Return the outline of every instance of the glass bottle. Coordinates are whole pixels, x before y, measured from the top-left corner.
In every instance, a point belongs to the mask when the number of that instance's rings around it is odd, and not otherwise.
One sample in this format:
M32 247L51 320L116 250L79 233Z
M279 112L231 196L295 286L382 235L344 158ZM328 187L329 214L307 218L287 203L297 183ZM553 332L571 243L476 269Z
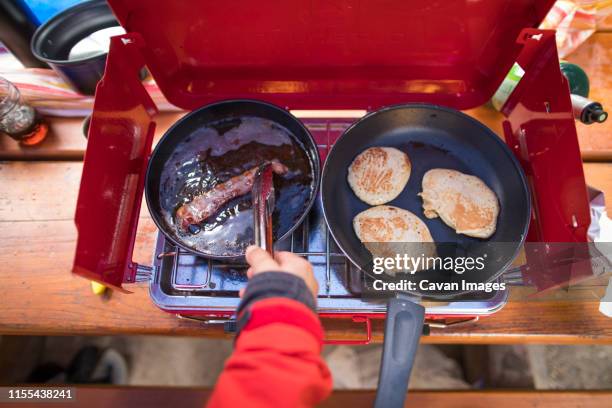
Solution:
M19 90L9 81L0 76L0 132L4 133L23 144L24 145L35 145L41 142L46 137L48 130L48 125L43 122L35 109L23 102Z

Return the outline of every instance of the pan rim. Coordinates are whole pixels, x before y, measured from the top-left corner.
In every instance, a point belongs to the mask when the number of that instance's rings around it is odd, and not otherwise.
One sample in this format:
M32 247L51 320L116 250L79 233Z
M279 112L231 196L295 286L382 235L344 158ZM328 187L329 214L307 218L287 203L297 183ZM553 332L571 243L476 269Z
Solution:
M321 173L321 206L323 215L328 231L346 258L363 273L368 274L347 252L341 243L337 240L329 221L325 198L323 193L325 180L329 171L329 160L333 155L338 142L363 122L377 115L390 111L402 109L432 109L445 112L468 120L479 127L499 145L509 159L519 175L526 202L525 218L522 229L519 244L508 260L496 273L492 274L486 282L490 282L500 278L518 256L525 242L530 224L532 210L531 195L525 173L518 160L504 141L486 125L461 111L441 105L418 103L395 104L387 106L367 114L349 126L336 141L328 152ZM435 300L444 300L451 299L474 291L456 291L451 295L436 295L428 297ZM426 297L418 291L403 291L419 298Z
M149 213L159 231L171 242L178 247L183 249L195 255L214 260L238 260L244 258L245 253L234 255L221 255L209 254L193 249L176 239L165 231L166 227L165 224L158 213L152 209L151 199L151 192L149 186L153 163L155 157L165 140L169 138L171 133L186 120L195 115L201 111L222 105L226 105L238 103L245 103L262 105L286 115L300 126L309 141L316 150L317 145L311 133L302 122L288 110L267 102L258 99L228 99L210 103L188 113L172 124L164 133L149 156L145 178L145 199ZM280 237L274 242L276 243L290 236L305 220L316 201L320 186L321 176L321 167L320 158L317 150L314 157L308 157L313 160L313 188L307 203L294 225L290 228Z

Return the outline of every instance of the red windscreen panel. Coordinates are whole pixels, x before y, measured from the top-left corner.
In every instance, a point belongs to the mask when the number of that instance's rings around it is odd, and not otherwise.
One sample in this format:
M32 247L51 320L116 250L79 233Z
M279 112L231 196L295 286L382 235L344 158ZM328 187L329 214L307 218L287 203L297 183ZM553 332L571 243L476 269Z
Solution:
M123 282L134 281L136 266L131 260L142 197L147 160L150 152L155 126L152 118L157 109L140 82L139 73L144 64L140 48L143 41L138 35L126 35L112 39L104 77L97 88L78 200L75 220L78 231L78 237L73 272L106 284L119 288Z
M190 110L218 100L233 98L255 98L293 109L359 108L371 109L390 104L410 102L428 102L463 109L479 106L489 99L507 73L520 50L515 41L522 28L538 26L555 0L375 0L297 0L287 1L265 0L199 1L151 0L108 0L118 19L128 32L139 32L146 44L145 55L146 63L166 97L175 105Z

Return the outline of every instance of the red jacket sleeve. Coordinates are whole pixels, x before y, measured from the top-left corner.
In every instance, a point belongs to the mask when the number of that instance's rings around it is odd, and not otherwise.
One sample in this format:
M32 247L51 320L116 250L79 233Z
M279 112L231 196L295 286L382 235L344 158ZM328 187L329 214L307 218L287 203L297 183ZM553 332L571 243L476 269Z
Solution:
M234 352L228 360L208 403L208 408L233 407L312 407L327 397L331 391L332 385L331 375L324 361L320 355L323 342L323 331L318 317L310 309L300 302L286 298L269 298L254 303L250 309L250 318L237 339Z

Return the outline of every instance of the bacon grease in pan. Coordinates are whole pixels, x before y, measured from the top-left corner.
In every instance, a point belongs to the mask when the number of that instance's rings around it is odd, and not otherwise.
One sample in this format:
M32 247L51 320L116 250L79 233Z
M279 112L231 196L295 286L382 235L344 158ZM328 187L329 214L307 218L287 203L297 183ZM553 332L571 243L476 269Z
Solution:
M260 167L254 167L239 175L235 176L224 182L201 194L194 197L191 201L180 206L176 212L175 219L182 229L186 231L195 224L198 224L212 216L226 203L232 199L250 193L253 187L257 172ZM270 162L273 172L278 175L283 175L289 170L286 166L275 159ZM200 232L199 227L189 232L195 233Z
M175 233L175 238L186 246L205 253L220 256L234 256L243 252L246 247L253 242L253 225L250 194L237 196L221 206L216 212L188 232L183 229L176 218L176 211L199 196L217 186L258 166L263 162L277 160L289 169L284 175L275 174L276 207L273 216L275 238L279 237L289 230L302 214L314 187L313 182L312 166L307 155L299 143L285 128L269 120L251 117L222 120L198 129L182 141L164 166L160 183L160 200L165 221Z

